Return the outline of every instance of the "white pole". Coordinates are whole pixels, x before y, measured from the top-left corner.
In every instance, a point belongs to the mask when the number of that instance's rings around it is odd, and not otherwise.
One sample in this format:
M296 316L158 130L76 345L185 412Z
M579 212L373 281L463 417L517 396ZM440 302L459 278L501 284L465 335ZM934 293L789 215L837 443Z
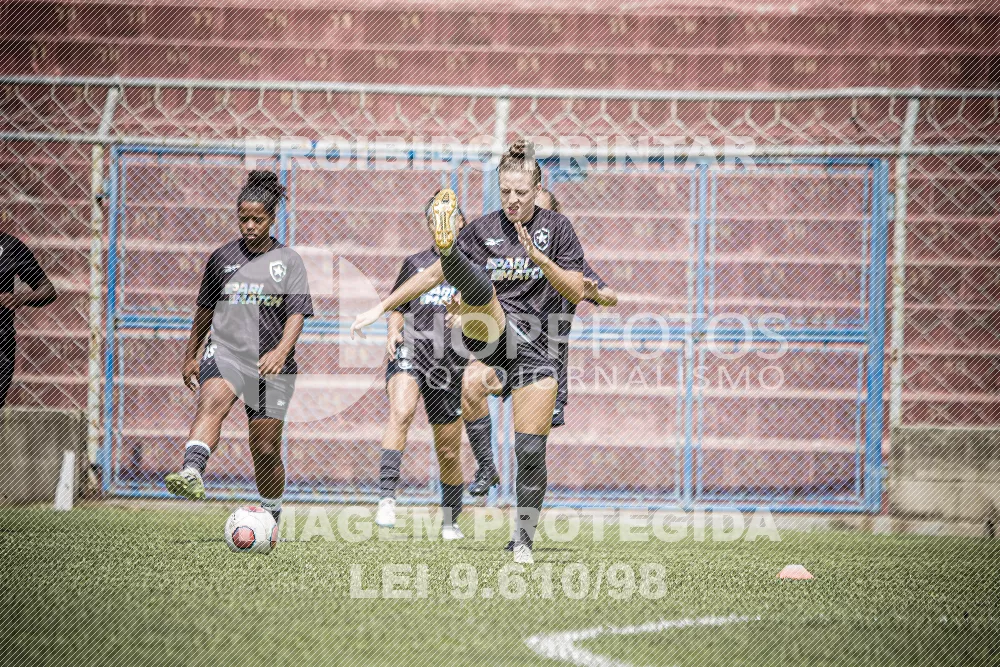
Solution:
M56 489L54 503L54 511L68 511L72 510L74 498L75 486L76 454L71 450L65 450L58 483Z
M900 141L900 154L896 161L894 219L894 250L892 284L891 342L890 351L890 386L889 419L891 429L900 426L902 422L903 356L905 317L905 281L906 215L908 192L909 149L912 148L920 103L919 98L911 98L908 103L907 110Z
M494 155L498 157L502 155L506 147L508 129L510 105L510 97L498 97L495 102L494 149Z
M93 467L96 463L100 439L101 413L101 386L103 375L101 364L102 342L102 302L104 279L103 250L103 211L100 199L103 195L104 179L104 145L95 144L91 150L91 205L90 230L91 234L89 292L89 348L87 410L88 425L87 452L90 468L88 472L88 484L93 488L97 482ZM121 90L112 86L107 92L104 108L97 135L108 135Z

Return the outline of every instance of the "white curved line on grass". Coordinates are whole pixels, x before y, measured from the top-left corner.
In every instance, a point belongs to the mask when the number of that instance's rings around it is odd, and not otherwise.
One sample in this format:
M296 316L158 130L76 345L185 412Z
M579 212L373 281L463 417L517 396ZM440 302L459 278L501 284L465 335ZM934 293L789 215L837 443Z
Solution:
M639 625L618 627L610 626L600 626L583 630L537 635L528 638L524 641L537 655L554 660L564 661L580 667L635 667L631 664L595 654L576 645L577 642L592 639L602 635L627 635L659 632L667 630L696 627L717 626L761 620L759 616L755 617L730 615L726 617L711 616L658 621Z

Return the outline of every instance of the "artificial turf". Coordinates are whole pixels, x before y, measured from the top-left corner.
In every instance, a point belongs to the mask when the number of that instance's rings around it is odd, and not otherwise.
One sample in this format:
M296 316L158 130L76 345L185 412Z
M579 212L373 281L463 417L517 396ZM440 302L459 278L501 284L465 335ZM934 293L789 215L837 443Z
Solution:
M752 620L718 627L695 627L622 635L607 634L576 643L609 665L1000 665L1000 542L983 539L874 535L843 532L781 532L781 541L676 541L621 542L613 529L598 543L587 529L571 542L538 541L535 566L526 571L526 594L511 600L500 596L498 576L512 556L501 551L508 534L494 531L485 541L472 540L473 526L468 515L460 521L470 539L455 543L340 539L335 508L329 509L336 540L288 541L266 557L229 553L221 537L229 506L208 503L199 509L137 509L91 506L60 514L43 509L0 509L3 564L0 648L1 664L146 665L567 665L536 655L524 641L532 636L598 627L638 625L663 620L736 615ZM352 598L349 571L360 565L364 589L377 589L383 565L427 565L427 598ZM659 564L665 569L663 596L654 600L656 588L632 589L631 599L614 599L608 580L594 599L596 573L619 563L618 573ZM561 574L574 563L583 564L592 580L586 598L573 600L562 586ZM478 585L471 599L456 599L451 572L459 562L476 568ZM811 581L778 581L775 574L788 563L802 563L817 577ZM543 567L552 568L552 598L540 598ZM298 508L298 536L306 526L305 508ZM571 579L569 589L575 596L581 589L580 578Z

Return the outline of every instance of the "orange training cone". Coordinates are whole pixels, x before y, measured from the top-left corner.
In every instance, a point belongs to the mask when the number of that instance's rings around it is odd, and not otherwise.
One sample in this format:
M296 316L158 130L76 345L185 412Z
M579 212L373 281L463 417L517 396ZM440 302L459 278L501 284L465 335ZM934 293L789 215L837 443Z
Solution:
M778 578L782 579L803 580L814 579L813 575L802 565L798 564L791 564L784 567L778 575Z

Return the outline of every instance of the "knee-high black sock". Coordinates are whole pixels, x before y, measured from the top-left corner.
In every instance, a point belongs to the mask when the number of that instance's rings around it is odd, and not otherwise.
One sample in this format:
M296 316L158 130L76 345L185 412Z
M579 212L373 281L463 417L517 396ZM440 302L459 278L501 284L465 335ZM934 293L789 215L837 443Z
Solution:
M394 450L382 449L380 456L380 489L382 498L394 498L399 481L402 456L402 452Z
M470 306L484 306L489 304L495 294L491 278L484 268L474 265L458 248L453 247L448 255L442 255L441 260L445 280L461 293L462 302Z
M479 469L495 470L495 463L493 457L491 437L492 425L490 416L488 414L482 418L471 421L465 422L466 432Z
M515 432L515 452L517 463L516 487L517 519L515 538L515 544L529 544L533 542L535 532L547 487L546 446L547 436Z
M462 511L463 507L463 495L464 487L462 484L456 485L449 485L442 482L441 486L442 492L441 508L445 512L444 521L446 524L455 522Z

